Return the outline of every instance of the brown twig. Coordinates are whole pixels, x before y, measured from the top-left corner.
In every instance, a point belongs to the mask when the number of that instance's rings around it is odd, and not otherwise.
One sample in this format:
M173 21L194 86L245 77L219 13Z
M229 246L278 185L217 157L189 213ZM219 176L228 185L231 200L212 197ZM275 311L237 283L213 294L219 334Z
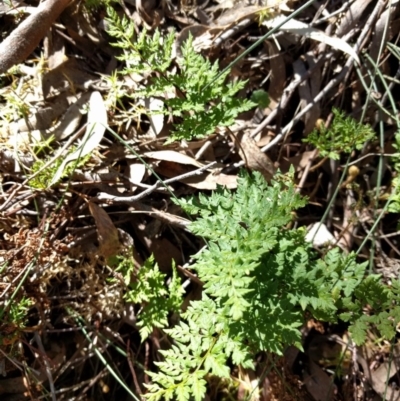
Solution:
M215 166L218 162L212 162L206 165L205 165L200 168L190 172L162 181L157 181L155 184L139 194L127 197L120 197L108 194L109 193L99 193L95 199L103 201L111 201L114 203L130 203L135 202L149 195L157 189L162 186L166 186L171 183L191 177L195 176L200 175L207 170Z
M72 0L47 0L39 5L34 13L25 19L0 45L0 74L5 72L14 65L18 64L25 60L34 50L46 34L53 23L61 13L69 4Z
M130 339L128 338L126 346L127 352L127 359L128 363L133 379L135 385L136 391L139 395L140 399L143 400L143 393L139 384L135 370L132 362L133 354L132 356L132 351L130 345Z

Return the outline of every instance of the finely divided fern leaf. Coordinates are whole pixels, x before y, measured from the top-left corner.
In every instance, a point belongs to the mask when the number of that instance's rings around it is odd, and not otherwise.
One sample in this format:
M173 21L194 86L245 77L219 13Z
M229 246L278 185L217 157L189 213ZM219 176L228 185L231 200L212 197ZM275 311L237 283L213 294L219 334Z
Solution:
M212 63L196 52L193 47L193 39L191 35L181 48L182 56L174 59L173 52L175 32L171 32L164 38L157 29L152 36L144 29L136 38L133 23L125 18L120 19L112 7L108 7L108 33L118 40L113 45L122 49L123 54L117 57L127 65L121 74L137 73L148 77L148 82L142 89L136 90L131 96L135 98L144 98L157 97L163 99L166 108L156 112L176 117L178 121L174 126L174 130L167 142L184 139L203 138L213 134L217 127L229 126L233 124L239 114L256 107L257 103L247 99L237 98L237 93L245 87L246 82L238 80L228 83L229 70L218 77L220 70L217 62Z
M292 344L301 349L301 327L304 322L304 311L311 313L314 317L333 322L340 318L350 323L350 331L356 343L364 342L368 329L373 325L387 338L393 338L396 325L400 319L400 283L394 281L392 291L385 287L376 275L364 278L366 265L356 263L355 254L345 255L336 249L330 251L320 260L304 240L305 230L285 230L292 217L291 211L305 205L305 201L296 193L294 185L280 175L268 185L259 173L249 174L242 171L236 193L220 187L210 196L201 196L179 201L183 209L197 216L197 220L191 225L191 231L207 239L207 248L195 256L195 263L192 267L204 284L201 300L191 302L178 325L166 331L174 342L170 349L161 351L165 359L158 363L159 372L150 374L152 378L147 397L151 400L168 399L202 399L206 390L206 376L211 375L228 378L230 362L248 368L253 366L253 355L263 350L281 354L286 346ZM376 314L370 316L363 313L367 304L376 310Z

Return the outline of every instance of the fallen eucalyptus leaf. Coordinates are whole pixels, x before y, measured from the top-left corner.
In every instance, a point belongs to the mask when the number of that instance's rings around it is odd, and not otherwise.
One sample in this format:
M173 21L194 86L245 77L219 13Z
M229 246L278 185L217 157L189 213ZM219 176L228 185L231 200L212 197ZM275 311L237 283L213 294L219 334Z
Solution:
M333 37L329 36L322 31L314 28L305 23L302 22L295 19L292 19L279 28L279 29L286 32L299 35L324 43L349 55L354 58L357 63L360 64L359 58L357 54L349 44L342 39L337 37ZM287 17L280 15L265 21L262 23L270 29L276 27L284 21Z
M167 161L175 163L191 165L201 168L204 165L193 158L189 156L179 152L171 150L162 150L160 151L152 151L144 153L143 157L146 157L157 160Z
M100 143L104 135L107 125L107 112L102 98L100 93L96 91L91 94L89 105L88 121L85 135L75 151L67 156L61 164L54 176L49 186L54 185L61 178L67 164L85 156L92 152Z
M98 234L99 246L99 250L102 256L106 258L116 255L119 251L120 247L120 243L118 235L118 231L111 219L103 208L94 203L89 202L89 209L95 221L96 226Z

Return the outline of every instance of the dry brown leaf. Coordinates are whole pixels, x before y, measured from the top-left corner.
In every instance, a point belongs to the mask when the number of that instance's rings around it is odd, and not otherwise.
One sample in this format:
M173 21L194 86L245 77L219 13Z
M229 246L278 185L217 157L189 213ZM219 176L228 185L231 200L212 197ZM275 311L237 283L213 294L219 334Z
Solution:
M229 7L226 12L225 12L215 21L215 25L219 27L227 27L236 24L240 21L246 18L258 18L259 13L264 10L270 10L271 8L270 6L264 7L266 6L249 5L245 2L239 2L233 7Z
M245 163L247 168L252 170L259 171L264 177L269 182L275 174L276 170L270 158L259 149L254 139L250 137L248 133L241 132L236 135L236 143L239 154Z
M332 382L332 380L324 370L317 364L310 359L309 360L309 373L305 369L303 376L303 381L309 393L311 394L315 401L328 401L333 400L333 391L335 386Z
M215 175L211 173L204 178L204 174L200 176L194 176L180 181L191 187L202 190L216 190L218 185L227 187L229 189L237 189L237 176L232 175L218 174Z
M88 117L85 134L77 148L71 153L66 156L58 168L49 185L50 186L54 185L61 177L67 164L83 157L91 153L100 143L105 133L107 127L108 121L107 111L102 97L100 93L96 91L91 93L89 105Z
M381 55L383 50L386 46L387 40L398 34L398 24L393 24L394 20L396 16L396 8L398 8L397 2L393 2L390 7L387 5L385 10L382 13L377 21L374 26L374 33L371 44L369 52L371 59L375 62L379 62L378 56ZM390 74L389 66L386 72Z
M284 15L278 15L270 19L265 20L262 24L269 29L275 28L292 35L297 35L317 41L327 45L337 50L344 52L356 61L360 66L360 59L355 49L343 39L329 35L323 31L315 28L304 22L293 18L288 21Z
M16 124L16 132L27 132L33 130L44 130L49 129L52 125L53 121L62 115L69 106L67 93L62 93L62 94L53 99L43 107L33 111L31 115L30 115L25 118L21 118Z
M179 180L181 182L193 188L205 190L213 190L217 189L217 185L225 186L230 189L233 189L237 188L237 177L232 175L219 174L209 173L207 176L205 171L203 174L194 176ZM193 169L185 165L167 161L162 161L153 167L156 173L168 178L172 178L191 172Z
M307 53L305 57L309 68L313 68L313 73L309 79L311 92L311 95L313 99L318 95L321 89L322 83L322 66L314 68L316 64L316 60L314 55ZM304 134L310 132L314 129L318 119L321 117L321 106L320 102L316 102L310 111L310 115L307 121L307 126L304 131Z
M135 233L140 242L142 242L145 246L150 254L153 254L161 271L166 272L171 271L172 261L178 264L182 264L182 251L164 236L160 235L163 223L159 220L154 220L149 223L143 224L145 223L133 220Z
M202 25L191 25L184 28L179 34L176 40L176 46L177 54L180 58L182 55L181 48L185 42L186 42L190 35L194 38L193 44L194 48L198 51L204 49L209 49L212 44L212 39L220 32L220 28L211 28L205 25Z
M388 401L400 401L400 391L387 384L389 380L398 373L400 358L400 351L398 343L394 348L392 358L388 361L383 362L376 370L372 371L364 357L369 359L368 354L374 354L373 350L368 348L368 344L360 349L360 354L358 357L358 361L361 365L365 376L376 392L382 397L386 395L385 399Z
M116 255L119 251L120 247L120 243L117 229L108 215L101 207L94 203L89 202L89 208L90 212L94 218L97 229L100 248L100 254L106 258Z
M170 178L176 177L190 172L193 169L187 165L172 162L168 161L161 161L153 163L152 162L152 167L156 173L165 177Z
M45 57L47 59L47 63L49 70L51 70L62 64L65 60L66 57L65 52L65 39L60 35L53 30L45 37L44 43Z
M336 31L336 36L340 37L344 35L352 29L356 27L361 17L371 0L355 0L351 5L347 11L344 17L340 19L340 23Z
M271 71L270 83L268 91L269 96L271 100L276 105L281 98L283 91L285 87L286 77L286 72L285 63L283 55L279 50L275 42L271 41L266 41L265 44L268 49L268 53L270 58L269 63Z
M171 150L161 150L163 151L158 151L146 152L143 157L153 158L151 159L159 160L176 163L188 165L192 165L199 168L203 166L203 164L197 161L193 158L187 155Z
M289 158L290 159L283 159L280 163L280 169L285 172L285 171L289 171L290 166L294 165L296 172L303 170L310 162L310 160L315 158L315 154L314 156L315 150L310 150L312 151L305 151L300 154L297 155Z
M159 238L152 240L146 237L146 244L148 248L149 253L153 254L156 261L161 271L170 271L171 267L172 261L174 261L179 264L183 263L182 262L182 254L180 250L170 241L166 238Z

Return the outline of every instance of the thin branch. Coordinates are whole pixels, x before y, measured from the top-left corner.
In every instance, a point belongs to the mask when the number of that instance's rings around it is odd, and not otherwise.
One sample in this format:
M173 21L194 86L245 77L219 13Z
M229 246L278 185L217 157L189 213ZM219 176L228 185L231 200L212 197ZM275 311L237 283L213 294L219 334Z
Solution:
M98 194L94 199L104 201L111 201L114 203L131 203L139 200L150 194L160 187L165 186L171 183L201 174L205 171L211 168L217 164L217 162L212 162L196 170L168 179L164 181L158 181L152 186L146 190L137 195L125 197L120 197L111 195L103 192Z

